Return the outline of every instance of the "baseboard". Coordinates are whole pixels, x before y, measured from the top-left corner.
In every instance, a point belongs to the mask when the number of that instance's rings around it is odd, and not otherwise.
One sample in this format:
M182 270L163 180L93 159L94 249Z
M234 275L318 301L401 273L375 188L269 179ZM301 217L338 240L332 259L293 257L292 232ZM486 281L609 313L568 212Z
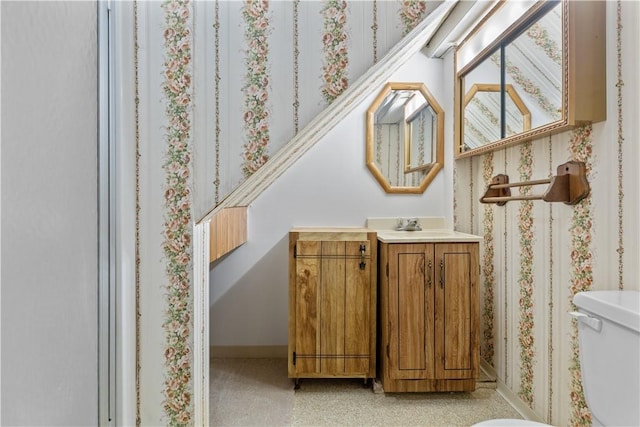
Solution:
M493 380L497 380L497 375L495 369L484 360L484 359L480 358L480 368L487 376L488 377Z
M288 346L286 345L281 345L277 346L210 346L210 358L287 358Z
M522 401L514 392L505 385L497 375L495 369L483 360L481 358L480 367L490 378L495 378L497 385L497 392L521 415L524 419L543 423L547 422L542 418Z

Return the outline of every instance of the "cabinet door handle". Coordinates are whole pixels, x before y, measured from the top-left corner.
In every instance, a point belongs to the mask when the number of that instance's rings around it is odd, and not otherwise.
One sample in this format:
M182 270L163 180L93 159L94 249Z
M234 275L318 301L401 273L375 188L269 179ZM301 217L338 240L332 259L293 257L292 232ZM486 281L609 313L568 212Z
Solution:
M428 273L428 277L427 281L429 289L432 285L432 269L433 265L432 264L432 260L429 260L428 265L429 268Z
M443 257L440 261L440 283L442 290L444 287L444 261Z

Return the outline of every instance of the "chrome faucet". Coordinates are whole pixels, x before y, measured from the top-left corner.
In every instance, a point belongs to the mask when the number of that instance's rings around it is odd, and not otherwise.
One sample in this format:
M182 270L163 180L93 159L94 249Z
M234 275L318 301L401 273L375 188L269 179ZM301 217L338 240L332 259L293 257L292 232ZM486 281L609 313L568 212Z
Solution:
M405 230L410 231L419 231L421 230L421 226L420 226L417 218L411 218L407 220L407 225L405 226Z
M401 231L421 231L422 229L419 223L417 218L410 218L406 219L398 218L396 225L396 230Z

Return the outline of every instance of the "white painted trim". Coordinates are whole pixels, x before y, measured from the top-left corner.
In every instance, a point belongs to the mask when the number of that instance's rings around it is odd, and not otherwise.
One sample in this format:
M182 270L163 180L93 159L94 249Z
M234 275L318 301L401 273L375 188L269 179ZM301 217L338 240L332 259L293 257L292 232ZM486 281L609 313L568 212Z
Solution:
M490 378L496 378L497 391L524 419L543 423L547 422L530 408L510 389L506 385L498 376L494 368L489 365L483 360L481 358L480 367Z
M113 26L109 2L97 2L98 60L97 70L98 74L98 247L98 412L98 424L108 426L114 418L116 402L115 397L116 382L115 369L115 356L116 348L114 268L113 256L115 248L115 219L113 212L115 201L115 191L111 185L114 179L115 161L114 157L115 141L113 136L114 122L114 90L113 61L111 60L113 52Z
M1 178L2 174L0 172L0 261L1 261L2 257L2 235L1 231L2 217L2 196L1 192L2 186L1 184L2 180ZM0 292L0 319L2 319L2 296L1 298L2 292ZM0 289L2 289L2 273L1 275L2 267L2 263L0 262L0 285ZM0 330L0 356L2 353L2 338L1 327ZM0 171L1 172L1 159L2 145L0 141ZM0 385L2 378L2 365L0 362ZM1 62L0 58L0 82L2 81L1 78L2 71ZM0 135L2 135L2 120L0 119ZM0 118L2 117L2 104L0 101ZM0 399L0 414L2 414L2 399ZM0 22L2 22L2 12L1 14L2 7L0 7ZM1 37L2 32L0 30L0 46L2 46L1 40L2 36Z
M113 56L112 56L114 116L115 172L111 183L115 192L114 198L115 246L115 327L116 331L115 344L115 407L113 425L135 425L137 412L136 391L136 164L134 84L134 75L135 71L133 34L135 30L134 23L133 2L111 2Z
M326 109L312 120L308 125L280 150L271 157L268 162L242 183L227 197L217 206L204 216L198 223L205 222L223 208L237 206L248 206L269 186L355 108L359 106L366 97L379 90L392 74L423 48L449 15L458 0L446 0L406 36L377 63L358 79Z
M209 267L209 220L193 226L193 263L194 267L193 288L193 313L194 323L193 327L194 349L193 359L194 419L194 426L207 426L209 422Z

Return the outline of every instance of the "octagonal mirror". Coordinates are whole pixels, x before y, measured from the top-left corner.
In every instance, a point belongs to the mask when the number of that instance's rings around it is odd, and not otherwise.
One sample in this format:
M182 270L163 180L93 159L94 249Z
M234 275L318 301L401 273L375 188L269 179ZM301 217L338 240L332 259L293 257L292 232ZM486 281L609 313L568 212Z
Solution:
M443 167L444 158L444 113L442 109L423 83L387 83L367 110L366 121L366 163L369 170L387 193L423 193L429 184Z

